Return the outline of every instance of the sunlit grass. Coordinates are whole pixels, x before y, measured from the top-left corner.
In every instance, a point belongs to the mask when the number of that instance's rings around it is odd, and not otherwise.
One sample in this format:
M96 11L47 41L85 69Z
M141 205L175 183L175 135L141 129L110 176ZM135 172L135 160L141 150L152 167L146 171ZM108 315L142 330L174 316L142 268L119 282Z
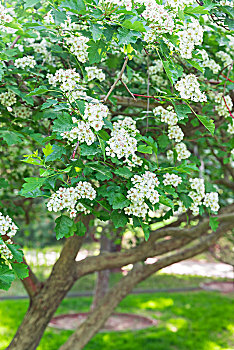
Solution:
M85 348L85 350L143 350L230 350L234 348L234 343L232 337L234 327L233 318L234 311L233 300L230 296L221 295L217 293L201 292L192 292L188 293L166 293L131 295L124 299L116 310L119 312L127 312L147 315L158 320L158 326L138 331L102 333L95 336ZM27 308L28 301L5 301L0 303L0 350L5 349L13 336ZM48 327L42 340L38 348L40 350L57 350L61 344L65 341L72 332L56 330ZM91 303L91 298L74 298L64 300L58 310L57 314L72 312L77 312L88 311Z

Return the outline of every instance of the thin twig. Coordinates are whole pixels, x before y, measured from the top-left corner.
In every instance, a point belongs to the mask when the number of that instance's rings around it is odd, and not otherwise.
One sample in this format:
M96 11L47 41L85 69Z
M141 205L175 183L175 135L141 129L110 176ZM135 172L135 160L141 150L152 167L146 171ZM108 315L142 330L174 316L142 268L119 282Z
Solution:
M11 46L10 45L10 49L14 48L14 47L18 41L21 37L19 34L13 42Z
M131 92L126 84L122 79L122 77L120 80L121 82L132 97L135 101L136 99L133 93Z
M103 102L105 103L108 99L112 92L115 88L117 84L121 79L125 69L128 61L129 59L126 55L124 63L118 77L114 83L111 87L104 99Z

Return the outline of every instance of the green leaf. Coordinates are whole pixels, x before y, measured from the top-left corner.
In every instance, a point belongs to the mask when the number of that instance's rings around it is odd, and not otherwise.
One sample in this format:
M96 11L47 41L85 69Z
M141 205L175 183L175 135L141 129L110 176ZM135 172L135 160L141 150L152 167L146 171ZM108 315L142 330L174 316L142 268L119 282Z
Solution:
M76 230L75 234L82 237L84 236L87 230L87 229L83 222L81 221L80 221L76 223Z
M23 253L20 246L15 244L11 244L5 243L8 248L11 252L15 261L19 262L19 263L23 262Z
M123 168L119 168L113 172L115 173L115 174L120 176L122 177L129 178L133 175L131 171L130 171L128 167L121 167Z
M93 41L89 42L88 55L89 60L90 64L96 63L100 62L104 54L106 49L106 45L105 44L102 40L98 40L97 42Z
M130 29L136 31L142 32L146 32L146 30L142 22L136 20L135 22L133 18L132 21L128 19L126 19L122 24L122 26L128 29Z
M173 104L174 108L178 118L178 120L182 120L186 118L187 118L187 114L192 113L191 110L188 105L185 104L177 105L174 103Z
M153 154L152 153L152 147L150 146L144 145L140 145L137 147L137 151L141 153Z
M174 64L171 63L173 62L166 61L162 61L163 65L164 68L167 75L169 79L172 84L174 83L182 76L183 72L183 68L181 66Z
M0 188L5 188L9 187L9 185L8 181L3 178L0 178Z
M24 9L28 9L27 8L35 6L36 4L40 2L40 0L24 0L25 4L24 5Z
M66 154L66 150L64 146L61 146L57 144L54 144L52 147L52 153L50 154L46 157L46 161L54 161L58 159L61 159L62 155Z
M96 23L92 23L90 29L91 30L93 39L95 42L100 39L103 32L103 28L104 30L103 26L99 25L101 24Z
M53 99L49 99L44 103L42 104L41 109L42 110L43 110L52 106L52 105L56 105L58 102L57 100Z
M188 7L186 7L184 11L187 14L209 14L209 11L202 6L198 6L194 7L190 6Z
M41 94L43 94L49 90L45 87L47 86L41 86L37 88L32 91L25 96L35 96Z
M183 203L186 208L189 208L193 202L192 198L187 195L188 194L182 193L181 192L180 196L179 196Z
M99 150L96 144L93 144L89 146L85 144L81 144L80 148L81 152L80 151L81 156L92 156L97 154L100 153L100 148Z
M9 146L23 142L22 137L22 135L12 131L5 130L1 130L0 133L0 137L2 137L6 142Z
M83 14L85 13L86 9L86 8L85 4L83 0L66 0L62 2L60 6L74 13Z
M170 141L169 140L168 136L165 134L161 135L160 135L157 140L160 147L162 148L166 148Z
M86 164L86 168L89 168L97 172L96 175L95 175L98 180L108 180L112 178L113 176L111 172L107 166L101 165L99 163L95 162L90 162Z
M160 195L159 202L160 203L167 206L171 208L174 208L174 204L172 200L167 197L166 197L162 195Z
M27 182L23 184L23 188L20 193L22 195L27 194L27 193L35 190L40 188L44 183L46 180L45 178L29 177L30 178L25 178L23 179Z
M26 265L23 263L11 263L11 267L12 267L16 275L19 279L23 279L27 277L28 277L29 273L27 265Z
M124 227L125 227L128 222L128 218L124 213L120 212L119 212L116 210L114 210L111 214L111 216L110 217L113 222L115 228Z
M74 126L71 116L67 113L63 113L62 115L58 115L58 117L54 120L53 127L53 131L61 133L66 131L70 131Z
M209 225L214 232L216 231L219 225L219 222L217 217L210 217L209 221Z
M144 235L145 239L147 242L150 236L150 228L148 224L143 223L142 219L138 218L138 219L140 223L140 227L141 225Z
M64 237L69 234L73 226L73 220L70 218L64 215L62 215L55 220L56 226L55 225L56 239L58 240Z
M49 143L45 146L46 147L42 149L43 152L46 158L48 156L52 153L53 153L53 148L51 144Z
M10 287L12 283L15 279L15 275L13 271L6 265L4 265L0 264L0 289L6 290L7 291Z
M203 73L204 72L204 68L202 67L196 62L190 59L187 59L187 62L195 68Z
M199 115L197 115L197 117L201 122L208 130L212 135L214 135L215 127L214 120L210 119L207 118L207 117Z
M119 193L114 193L111 199L110 204L112 205L113 209L123 209L123 208L128 206L130 203L130 202L123 194Z
M135 43L137 40L141 35L141 33L134 31L131 30L126 28L118 28L118 32L117 37L119 41L119 45L127 44L125 45L127 45L131 43Z

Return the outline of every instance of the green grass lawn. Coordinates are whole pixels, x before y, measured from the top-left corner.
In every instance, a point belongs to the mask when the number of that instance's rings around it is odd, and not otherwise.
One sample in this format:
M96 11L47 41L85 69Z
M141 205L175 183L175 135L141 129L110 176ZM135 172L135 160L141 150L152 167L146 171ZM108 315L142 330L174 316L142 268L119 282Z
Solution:
M151 327L142 331L126 332L117 332L101 333L95 336L85 348L85 350L161 350L229 350L234 349L234 340L231 335L234 334L234 308L233 299L229 296L225 296L215 292L205 292L143 294L139 295L130 295L124 300L120 304L116 311L136 313L156 318L159 322L157 327ZM26 310L28 303L27 299L18 301L0 301L0 350L5 349L15 332ZM38 348L40 350L58 350L59 346L64 342L71 333L70 331L60 331L48 327ZM84 297L82 298L73 298L64 300L58 310L56 314L84 311L88 311L92 298Z

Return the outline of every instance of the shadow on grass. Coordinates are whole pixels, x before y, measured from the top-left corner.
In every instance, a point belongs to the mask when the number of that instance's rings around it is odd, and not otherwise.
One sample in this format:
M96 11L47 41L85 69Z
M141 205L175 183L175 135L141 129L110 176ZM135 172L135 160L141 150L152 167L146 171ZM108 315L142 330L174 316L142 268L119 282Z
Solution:
M163 293L135 295L128 296L115 311L142 314L158 319L159 323L157 327L152 327L140 331L111 333L102 333L95 336L85 348L85 350L143 350L226 350L234 348L234 343L231 343L231 339L234 329L233 318L234 310L233 301L230 297L208 292L179 293L169 294ZM9 343L26 310L28 302L24 301L8 301L0 302L0 350L3 350ZM48 327L38 349L41 350L58 350L59 346L66 341L72 331L59 331ZM67 299L63 301L56 314L87 311L91 302L91 298L83 297L85 298Z

